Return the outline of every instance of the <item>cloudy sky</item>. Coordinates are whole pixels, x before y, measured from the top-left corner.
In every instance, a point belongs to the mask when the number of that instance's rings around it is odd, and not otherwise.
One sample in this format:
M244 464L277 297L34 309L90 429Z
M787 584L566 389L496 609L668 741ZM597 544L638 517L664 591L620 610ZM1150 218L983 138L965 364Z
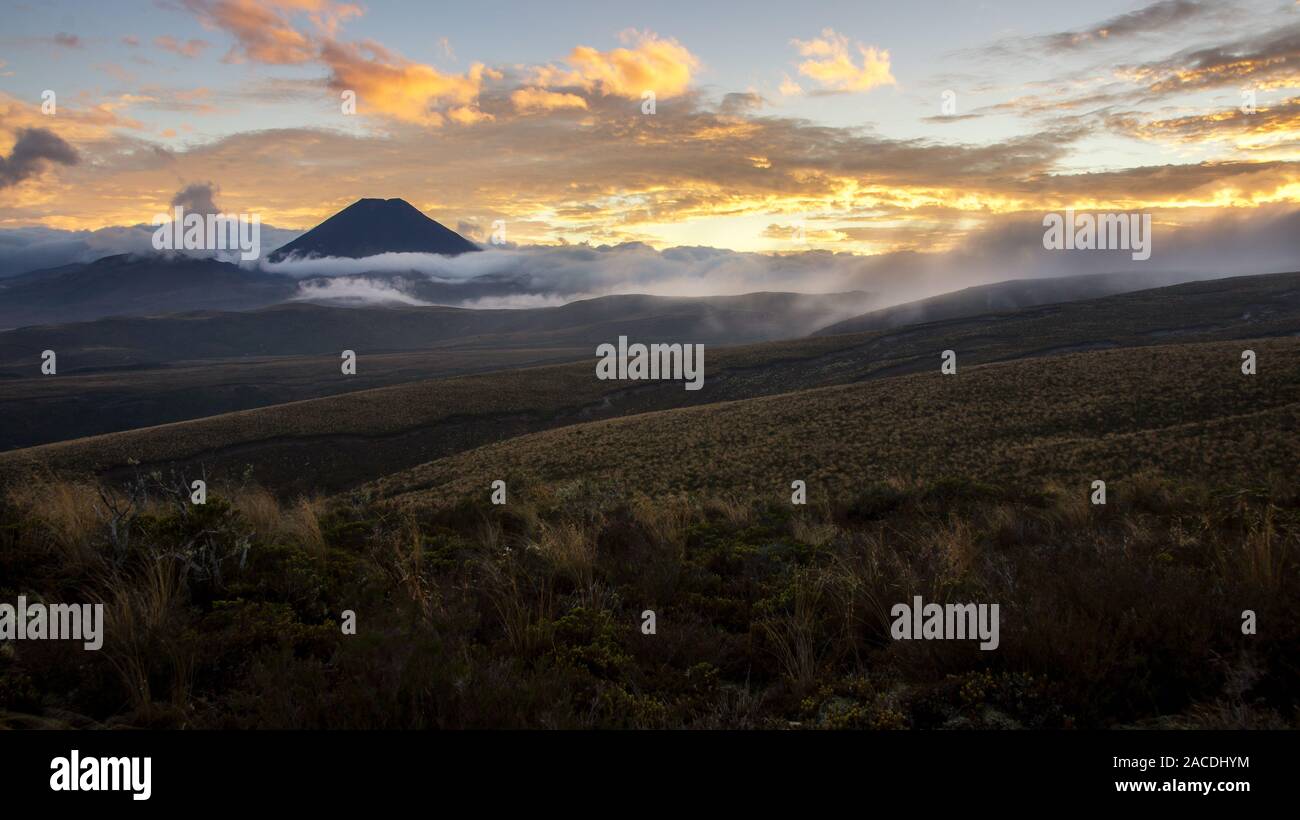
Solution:
M751 253L825 252L872 255L961 250L1010 235L1059 209L1150 212L1159 234L1188 236L1264 216L1274 224L1300 201L1300 6L1292 0L1101 0L1085 3L956 0L749 2L497 2L479 6L399 0L187 0L1 3L0 44L0 230L92 231L146 223L188 190L228 212L260 213L265 224L303 231L360 197L404 197L437 220L483 242L498 219L512 245L647 243L650 247L701 246ZM45 91L54 91L56 109L42 112ZM354 92L355 115L343 110Z

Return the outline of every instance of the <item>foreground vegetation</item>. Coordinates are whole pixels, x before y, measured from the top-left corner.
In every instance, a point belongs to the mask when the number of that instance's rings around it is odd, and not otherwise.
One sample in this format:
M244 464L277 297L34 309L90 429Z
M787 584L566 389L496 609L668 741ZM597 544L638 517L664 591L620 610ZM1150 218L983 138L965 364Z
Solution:
M465 728L469 727L930 728L1296 727L1300 720L1300 598L1297 559L1300 554L1300 340L1283 338L1108 350L979 366L886 379L581 423L467 450L470 438L446 444L454 454L326 498L272 492L256 481L275 467L260 459L235 478L134 466L127 480L104 483L39 464L21 480L0 480L0 602L104 603L104 648L91 652L67 640L0 643L0 726L126 726L180 728ZM891 608L918 595L930 603L997 603L1002 618L998 648L982 652L975 641L894 641ZM584 398L581 378L543 380L566 369L537 368L503 392L483 391L493 376L424 383L448 398L529 408L565 386ZM789 368L724 372L722 386L754 377L767 389L832 361L812 354ZM386 409L383 389L337 399L417 420L434 402ZM509 417L485 413L472 419L497 439L509 435ZM190 480L210 479L206 504L191 504ZM489 482L507 480L507 504L490 504ZM808 505L791 504L791 480L807 481ZM1241 349L1256 350L1258 374L1241 374ZM1092 480L1107 481L1107 504L1091 504ZM304 479L317 481L326 464L315 454ZM311 417L313 402L276 410ZM641 631L646 611L655 613L654 634Z
M253 485L234 485L191 506L181 476L143 475L126 492L58 482L12 488L0 509L0 600L101 601L107 606L104 648L90 653L68 642L10 642L0 646L0 726L295 727L652 727L883 728L1295 727L1300 718L1300 625L1296 622L1300 494L1285 476L1245 491L1140 475L1113 482L1107 506L1091 505L1087 486L892 480L868 482L836 504L753 503L723 496L623 495L605 481L520 484L503 507L478 497L416 512L349 499L281 503ZM889 609L916 594L935 601L1000 603L1002 643L990 653L967 641L892 641ZM1242 635L1241 613L1255 611L1259 634ZM643 611L656 612L656 634L641 633ZM356 635L339 628L345 609L356 613Z

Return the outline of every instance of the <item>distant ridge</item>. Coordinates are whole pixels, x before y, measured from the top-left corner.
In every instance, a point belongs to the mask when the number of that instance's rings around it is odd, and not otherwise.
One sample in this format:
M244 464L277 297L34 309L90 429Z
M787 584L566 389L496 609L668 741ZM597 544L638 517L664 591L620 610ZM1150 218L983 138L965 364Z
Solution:
M1092 274L1012 280L966 288L877 310L824 327L811 335L820 336L855 333L896 328L910 325L972 317L984 314L1007 312L1042 305L1083 301L1124 293L1176 285L1196 278L1175 272L1127 273Z
M298 289L297 280L288 276L247 269L214 259L188 257L177 254L117 254L86 263L78 263L26 273L0 281L0 329L35 325L77 323L117 315L149 315L201 310L238 311L258 309L293 298Z
M355 202L296 239L268 255L268 261L277 262L295 255L301 257L335 257L360 258L385 253L425 253L453 255L481 250L475 244L430 218L403 199L364 198Z

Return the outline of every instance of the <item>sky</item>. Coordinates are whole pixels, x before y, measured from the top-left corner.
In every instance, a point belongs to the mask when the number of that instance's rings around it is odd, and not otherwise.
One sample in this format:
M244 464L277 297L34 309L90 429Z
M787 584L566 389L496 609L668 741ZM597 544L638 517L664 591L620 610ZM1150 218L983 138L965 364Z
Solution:
M0 2L0 231L100 231L145 223L178 200L261 217L264 224L292 232L306 230L360 197L403 197L435 219L482 243L499 223L512 246L645 244L656 250L696 245L762 255L817 251L871 256L962 251L1066 209L1151 213L1159 233L1182 236L1290 213L1300 197L1300 3L1276 0L1051 3L914 0L907 2L496 2L479 6L379 0L357 4L330 0L118 0L112 3Z

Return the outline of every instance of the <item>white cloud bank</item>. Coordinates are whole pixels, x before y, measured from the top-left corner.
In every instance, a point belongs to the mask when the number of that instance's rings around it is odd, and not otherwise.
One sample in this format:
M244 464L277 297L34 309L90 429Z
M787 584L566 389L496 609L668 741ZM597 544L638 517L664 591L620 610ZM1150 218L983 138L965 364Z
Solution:
M658 251L645 245L486 248L481 252L451 257L423 254L383 254L362 259L332 258L249 264L268 272L301 278L299 298L345 304L445 304L470 307L537 307L611 294L634 293L668 296L729 295L765 291L824 293L863 290L876 294L882 306L980 284L1013 279L1099 273L1167 273L1182 279L1300 270L1300 211L1275 207L1255 209L1237 218L1221 218L1194 228L1166 229L1156 222L1150 261L1133 261L1127 251L1045 251L1041 216L1009 221L972 236L957 249L941 253L906 252L871 256L815 251L784 255L768 255L699 247L681 247ZM125 252L150 253L151 227L138 226L72 233L42 228L0 230L0 276ZM263 248L275 248L297 233L264 227Z

